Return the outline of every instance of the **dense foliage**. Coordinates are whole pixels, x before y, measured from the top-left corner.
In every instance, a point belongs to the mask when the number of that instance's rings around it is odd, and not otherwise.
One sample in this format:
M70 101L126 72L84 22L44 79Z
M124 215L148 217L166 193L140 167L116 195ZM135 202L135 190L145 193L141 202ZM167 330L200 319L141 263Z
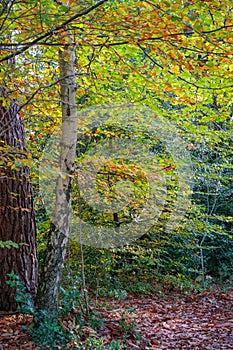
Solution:
M120 225L139 219L151 191L150 176L158 164L166 181L166 194L159 188L162 200L158 203L159 219L134 240L115 246L89 246L71 236L68 249L62 283L64 289L77 288L78 297L87 305L86 294L87 290L98 296L108 295L123 298L131 291L139 293L152 292L154 282L184 288L200 289L214 283L232 283L233 261L233 181L232 166L233 160L232 137L233 100L232 28L233 8L231 0L143 1L128 0L120 1L78 1L31 0L25 1L11 0L0 3L1 18L0 97L2 108L8 108L16 102L25 125L28 154L24 159L1 143L1 164L16 170L26 165L30 167L34 191L40 263L42 262L51 223L51 215L55 198L53 177L49 178L46 184L46 193L41 193L39 181L43 178L44 153L48 151L49 140L58 132L62 123L59 69L59 52L64 52L70 44L75 50L74 68L77 81L76 92L78 116L78 139L76 157L76 170L72 196L73 214L89 225L92 234L101 229L111 229L118 233ZM191 182L192 194L184 212L181 202L177 202L181 188L179 164L174 156L159 138L157 130L153 130L156 115L163 118L164 123L174 128L178 139L183 140L192 170ZM96 192L106 205L113 200L123 205L114 212L101 210L86 199L85 189L80 188L78 180L80 174L79 169L92 155L100 165L95 181ZM130 158L130 154L106 159L101 164L98 145L108 145L115 142L130 145L135 142L140 151L136 158ZM130 107L137 108L145 107L153 111L149 119L141 113L136 121L124 116ZM182 219L167 230L167 224L178 209L183 212ZM11 248L15 243L0 241L0 248L5 247ZM91 123L85 118L86 112L90 117ZM74 219L73 228L79 224Z

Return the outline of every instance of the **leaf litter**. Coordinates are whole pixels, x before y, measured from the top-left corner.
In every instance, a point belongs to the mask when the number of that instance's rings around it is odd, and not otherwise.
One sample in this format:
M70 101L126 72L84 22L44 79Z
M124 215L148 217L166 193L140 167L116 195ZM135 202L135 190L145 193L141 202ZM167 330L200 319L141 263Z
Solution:
M168 295L148 295L141 298L131 294L125 300L118 300L111 298L99 299L97 304L93 301L92 310L101 315L103 323L96 328L92 326L84 325L78 329L77 333L81 331L79 338L83 345L87 339L91 337L104 339L104 345L108 345L113 341L121 340L124 345L123 349L139 349L143 350L156 349L177 350L181 349L200 350L228 350L233 349L233 290L226 293L204 291L204 292L185 295L173 292ZM33 320L31 316L18 313L12 314L0 312L0 350L19 350L40 349L33 341L28 330L21 326L30 326ZM74 320L78 313L70 313L63 321L65 328L74 330L77 325ZM72 341L69 346L72 350Z

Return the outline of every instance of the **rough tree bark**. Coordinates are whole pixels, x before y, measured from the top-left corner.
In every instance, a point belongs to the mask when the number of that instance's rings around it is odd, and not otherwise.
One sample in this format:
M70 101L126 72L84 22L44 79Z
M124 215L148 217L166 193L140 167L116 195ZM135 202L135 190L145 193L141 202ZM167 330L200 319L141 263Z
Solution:
M0 310L15 310L17 306L15 299L15 290L10 287L6 282L9 278L7 274L13 271L23 280L28 291L34 300L37 291L38 275L38 266L37 255L35 218L33 204L33 199L31 183L29 175L29 169L26 165L15 169L11 168L10 163L14 162L14 157L20 158L25 158L25 146L23 122L17 113L18 106L13 102L9 108L4 107L0 103L0 241L6 241L10 240L19 244L19 248L0 248Z
M51 315L56 315L58 313L59 299L59 285L60 277L64 264L66 248L70 233L71 207L72 183L72 174L74 171L74 159L76 150L77 134L77 118L76 95L76 80L74 68L74 57L75 48L71 45L67 45L64 50L59 52L59 58L61 85L62 117L62 131L60 147L60 174L58 177L56 185L56 202L48 241L43 263L36 302L36 307L38 311L43 310L48 311L52 311Z

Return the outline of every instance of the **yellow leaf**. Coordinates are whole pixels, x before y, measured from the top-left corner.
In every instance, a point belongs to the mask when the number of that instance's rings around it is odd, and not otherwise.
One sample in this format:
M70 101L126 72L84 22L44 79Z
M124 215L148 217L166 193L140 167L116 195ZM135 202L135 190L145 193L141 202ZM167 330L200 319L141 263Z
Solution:
M180 67L177 65L173 64L171 70L173 73L178 74L180 73Z

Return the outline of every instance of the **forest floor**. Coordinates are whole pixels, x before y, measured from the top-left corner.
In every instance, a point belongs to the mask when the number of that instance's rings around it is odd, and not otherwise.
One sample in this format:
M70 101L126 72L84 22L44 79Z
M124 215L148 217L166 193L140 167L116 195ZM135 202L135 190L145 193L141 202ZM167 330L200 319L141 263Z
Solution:
M223 349L228 350L233 349L233 290L224 293L218 292L206 292L184 295L175 292L165 295L148 295L141 298L130 294L125 300L118 300L110 298L103 299L98 300L98 305L92 307L102 317L99 319L105 322L103 324L99 323L98 328L93 327L93 322L82 327L81 336L77 335L82 343L89 337L104 338L104 344L109 344L114 340L123 340L125 345L123 349L164 349L168 350L173 349L181 349L200 350L204 349L217 350ZM33 342L27 330L23 330L22 326L30 326L33 317L20 314L5 314L0 312L0 350L17 350L40 349ZM75 322L73 322L77 314L73 313L63 320L64 327L75 329ZM74 348L74 343L70 342L70 349Z

